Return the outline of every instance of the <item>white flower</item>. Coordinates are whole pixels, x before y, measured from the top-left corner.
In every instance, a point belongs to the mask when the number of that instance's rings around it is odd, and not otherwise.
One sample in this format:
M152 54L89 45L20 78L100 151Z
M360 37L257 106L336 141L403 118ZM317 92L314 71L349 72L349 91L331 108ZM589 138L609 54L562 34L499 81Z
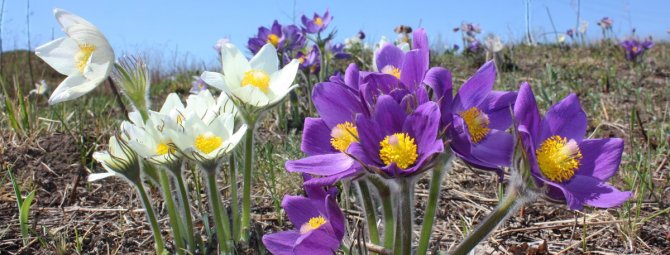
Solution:
M94 152L92 156L96 161L100 163L107 172L105 173L96 173L88 175L88 181L90 182L113 176L123 177L134 183L140 181L140 165L136 155L128 146L124 141L119 141L116 136L112 136L109 141L108 150L100 152Z
M489 34L485 39L485 46L489 52L495 53L500 51L502 50L504 46L502 42L501 41L500 37L494 34Z
M113 66L114 58L114 53L106 38L95 26L80 17L60 9L55 9L54 14L66 36L47 43L37 48L34 53L61 74L68 76L53 92L49 100L49 105L77 98L91 91L107 78Z
M182 131L174 130L167 130L165 131L180 151L186 156L199 162L215 162L234 149L246 132L246 125L244 125L234 132L234 124L235 116L231 114L220 114L209 122L205 122L195 114L191 114L185 119L184 124L186 128Z
M46 95L49 86L48 85L45 80L41 80L40 82L35 84L35 89L30 90L29 93L31 95Z
M173 163L177 159L176 155L176 149L171 140L164 131L166 126L154 122L152 118L149 118L143 128L126 121L122 122L121 129L128 138L128 146L141 157L153 163L163 165Z
M585 34L588 28L589 23L587 22L589 21L582 21L579 26L578 30L580 34Z
M246 58L233 44L225 43L221 49L223 69L223 74L215 72L205 72L200 76L205 82L211 86L222 90L232 98L238 102L238 106L243 107L240 104L261 108L272 106L280 101L293 89L298 85L292 85L300 63L294 59L288 64L280 70L278 70L279 62L276 49L271 44L267 44L261 48L259 52L248 62Z

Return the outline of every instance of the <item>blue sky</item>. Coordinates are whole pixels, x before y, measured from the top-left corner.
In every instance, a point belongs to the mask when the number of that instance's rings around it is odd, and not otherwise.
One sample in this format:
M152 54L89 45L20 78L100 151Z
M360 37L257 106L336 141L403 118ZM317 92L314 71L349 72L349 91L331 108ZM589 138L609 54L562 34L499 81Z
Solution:
M445 1L344 0L336 1L283 0L251 1L170 1L148 0L86 1L62 0L44 1L30 0L30 23L31 49L63 34L52 14L52 8L59 7L80 15L94 24L105 34L117 53L149 52L167 59L176 55L210 64L217 58L211 46L221 37L228 37L241 48L245 47L247 38L255 34L259 26L269 26L275 18L283 24L299 22L302 14L312 15L315 11L320 13L329 7L334 19L330 26L338 30L336 41L352 36L362 29L368 34L367 42L373 43L383 35L394 39L393 28L400 24L425 27L432 41L439 36L448 44L460 42L460 37L451 30L463 21L479 23L484 30L483 34L492 33L498 34L505 42L521 40L525 29L524 0L492 1L477 0ZM581 0L581 19L589 22L588 37L597 38L601 32L596 24L604 15L614 19L614 31L620 38L630 34L631 29L636 28L639 36L653 35L656 40L666 40L669 36L667 31L670 26L670 0ZM557 30L561 32L576 26L577 0L531 0L531 17L532 31L537 34L553 31L547 10L549 10ZM2 28L3 50L28 48L26 19L27 11L26 1L5 0L4 18ZM554 40L553 35L549 35L547 40Z

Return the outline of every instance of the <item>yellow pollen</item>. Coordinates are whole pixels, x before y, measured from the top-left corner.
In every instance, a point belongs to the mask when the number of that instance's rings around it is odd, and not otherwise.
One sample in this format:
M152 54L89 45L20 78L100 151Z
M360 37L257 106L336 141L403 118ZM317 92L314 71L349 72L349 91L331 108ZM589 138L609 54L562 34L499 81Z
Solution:
M540 170L545 177L555 182L563 182L572 178L580 165L580 161L583 157L579 148L575 140L568 140L557 135L554 135L544 141L536 151L537 160Z
M394 162L400 169L405 169L415 163L418 157L417 150L417 146L415 143L414 138L410 137L407 133L396 133L390 136L386 136L384 140L379 143L381 148L379 154L384 164L388 165Z
M94 45L85 43L79 45L79 51L75 54L74 58L75 60L75 64L78 70L83 74L90 58L92 54L95 50L96 48Z
M223 141L221 137L213 135L214 134L204 134L196 137L194 146L203 153L208 154L221 146Z
M473 107L461 112L460 115L466 123L469 134L471 138L474 143L478 143L488 135L490 128L488 128L489 122L488 116L476 107Z
M314 20L314 22L317 26L321 27L323 25L323 21L322 18L318 17L317 16Z
M277 35L273 34L271 34L267 36L267 38L266 43L270 43L276 48L278 46L279 40L280 39Z
M640 49L636 46L633 46L631 50L633 53L637 53L639 50Z
M300 64L303 64L305 61L305 57L303 56L301 56L298 60Z
M164 155L170 153L174 153L176 152L175 148L174 148L167 143L161 143L157 145L156 150L156 154L159 155Z
M328 221L325 218L321 216L316 216L318 217L313 217L307 222L303 224L300 228L300 234L304 234L310 231L317 229Z
M339 124L331 130L331 138L330 140L332 147L342 152L346 151L351 143L358 141L358 132L355 126L350 122L346 122Z
M400 79L401 73L400 69L391 65L388 65L383 68L382 69L382 73L388 74L392 75L398 79Z
M270 77L266 72L259 70L250 70L246 72L245 73L240 85L245 86L250 85L259 88L263 93L268 93L269 89Z

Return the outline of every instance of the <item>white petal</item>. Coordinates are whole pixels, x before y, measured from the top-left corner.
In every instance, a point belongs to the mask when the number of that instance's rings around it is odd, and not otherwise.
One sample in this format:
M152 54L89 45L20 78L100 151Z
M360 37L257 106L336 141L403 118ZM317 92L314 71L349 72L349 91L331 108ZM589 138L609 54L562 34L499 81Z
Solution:
M258 107L262 107L267 105L270 101L269 97L263 92L259 88L252 86L244 86L246 87L241 87L233 91L235 97L239 98L243 103L254 106Z
M57 20L61 25L63 28L71 26L75 24L83 24L81 25L95 26L83 18L82 18L65 10L57 8L55 9L54 10L54 15Z
M80 97L89 92L98 86L105 79L88 80L82 76L70 76L65 79L54 91L51 96L49 100L49 104L51 105L70 100Z
M129 113L128 114L128 119L135 125L139 127L143 127L145 126L143 118L140 113L139 111L133 111Z
M183 110L184 106L181 101L180 97L175 93L170 93L167 97L160 111L161 114L169 114L170 111L174 109L178 109Z
M226 85L225 78L223 74L216 72L204 71L200 77L204 82L208 84L208 85L223 91L227 91L228 89Z
M274 46L268 43L269 44L264 45L250 61L251 69L256 70L262 70L270 74L276 72L278 69L279 62L277 52Z
M288 89L293 83L295 79L299 65L298 61L294 59L290 63L285 66L279 71L277 73L273 73L273 76L270 82L270 88L275 95L280 95L285 94Z
M114 172L107 172L105 173L97 173L89 174L87 180L88 182L92 182L109 177L116 175Z
M245 124L240 127L237 132L234 133L227 142L229 143L229 146L227 146L227 150L226 153L229 152L237 146L246 133L247 127L247 125Z
M231 91L241 86L241 83L244 73L250 70L251 68L249 63L245 56L233 45L229 43L224 44L221 50L222 57L223 73L226 78L226 85Z
M294 89L298 87L298 85L293 85L286 90L284 91L280 94L275 94L275 97L267 104L272 105L273 105L282 100L286 97L288 93L289 93Z
M43 60L58 72L67 76L78 74L80 73L76 66L75 61L75 55L80 50L78 44L73 40L67 37L62 37L45 44L35 49L35 54Z

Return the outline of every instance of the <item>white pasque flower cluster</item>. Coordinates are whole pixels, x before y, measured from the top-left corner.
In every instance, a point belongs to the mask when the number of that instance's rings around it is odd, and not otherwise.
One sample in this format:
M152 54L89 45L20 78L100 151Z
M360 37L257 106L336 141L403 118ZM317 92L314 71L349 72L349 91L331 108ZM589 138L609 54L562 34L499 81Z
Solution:
M114 64L114 53L106 38L94 25L80 17L61 9L55 9L54 14L66 36L54 40L36 48L35 54L60 73L67 76L53 92L49 100L50 105L77 98L94 89L108 77Z
M235 130L235 121L237 117L237 109L225 93L216 98L207 89L197 94L188 96L185 107L178 95L173 93L168 96L159 112L149 111L149 118L145 122L137 111L129 114L130 122L124 121L121 125L121 134L118 139L122 139L137 157L144 159L155 165L169 165L184 157L200 163L215 163L234 148L245 134L246 126L242 125ZM108 168L109 165L115 166L120 165L118 159L126 160L128 152L118 153L118 140L114 136L110 140L110 149L106 152L97 152L94 156L110 173L90 175L89 182L113 175L114 172L123 172L123 169Z

